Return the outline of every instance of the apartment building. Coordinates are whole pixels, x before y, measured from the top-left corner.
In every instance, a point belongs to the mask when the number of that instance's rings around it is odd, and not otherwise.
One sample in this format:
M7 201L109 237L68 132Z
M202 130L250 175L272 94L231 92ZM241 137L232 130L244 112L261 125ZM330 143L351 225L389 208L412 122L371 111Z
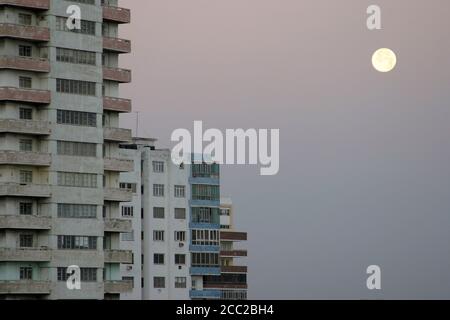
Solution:
M42 299L114 299L131 290L132 283L121 279L121 265L134 262L131 251L120 250L120 233L131 233L132 223L121 218L120 203L133 201L132 190L120 189L119 180L120 173L134 170L133 160L120 158L119 143L131 140L131 131L119 128L119 113L131 111L131 101L119 97L119 84L131 82L131 71L118 68L119 55L130 52L130 42L118 38L118 25L130 22L130 10L117 7L117 1L85 0L0 0L0 298L9 299L25 298ZM71 290L67 288L67 266L80 266L81 290ZM73 30L67 23L67 8L77 4L81 13L80 28Z
M235 248L235 243L245 241L248 235L234 230L231 199L220 199L220 165L203 163L188 165L173 165L170 150L155 149L155 140L149 139L135 138L132 143L121 145L123 157L134 160L135 172L121 173L121 188L134 190L133 202L121 204L122 218L131 220L133 224L133 234L122 234L121 249L134 251L134 264L124 265L121 274L123 279L132 281L135 285L131 294L122 294L120 299L133 299L139 296L146 300L169 299L187 300L192 299L247 299L247 267L235 265L234 259L247 256L247 250ZM140 278L140 287L135 287L138 283L137 278ZM140 238L136 233L141 232ZM140 210L140 215L135 214Z

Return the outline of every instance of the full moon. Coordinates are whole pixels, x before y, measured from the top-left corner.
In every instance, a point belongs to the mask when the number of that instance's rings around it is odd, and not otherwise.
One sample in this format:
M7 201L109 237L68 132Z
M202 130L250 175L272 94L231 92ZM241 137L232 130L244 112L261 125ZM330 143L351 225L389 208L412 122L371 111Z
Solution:
M373 54L372 61L373 66L377 71L382 72L388 72L392 71L395 67L397 62L397 58L395 53L390 49L386 48L382 48L380 49L379 49Z

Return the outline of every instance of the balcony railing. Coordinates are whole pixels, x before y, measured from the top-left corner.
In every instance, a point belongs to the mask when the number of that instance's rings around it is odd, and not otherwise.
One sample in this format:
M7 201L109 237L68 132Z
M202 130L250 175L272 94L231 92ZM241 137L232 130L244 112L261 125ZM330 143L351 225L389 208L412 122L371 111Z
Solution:
M126 142L131 141L132 137L132 135L131 130L127 129L117 128L104 128L103 133L104 131L104 140L106 141L121 142Z
M132 225L131 220L117 219L106 219L105 222L104 231L107 232L115 232L124 233L131 232L132 229Z
M129 9L121 8L122 7L108 6L103 6L103 20L118 23L130 23L131 18L131 14Z
M0 56L0 69L9 69L29 71L38 72L42 72L46 73L50 72L50 64L48 59L32 58L28 57L10 56Z
M131 112L132 107L131 100L129 99L110 97L105 96L104 98L103 96L103 109L109 111L120 112L127 113Z
M249 286L245 283L204 283L203 286L206 289L247 289L248 287Z
M51 197L51 193L49 185L40 185L30 184L24 185L17 183L6 183L2 182L4 183L0 183L0 196L19 197L47 198Z
M25 8L41 10L49 10L50 4L50 0L0 0L0 5L5 5L18 7Z
M221 269L221 273L247 273L248 270L247 266L222 266Z
M38 230L48 230L52 229L51 218L49 217L30 215L0 215L0 229L15 229Z
M21 280L19 281L0 281L0 294L21 294L23 295L50 294L51 288L51 282L47 281Z
M131 42L132 41L123 39L110 37L103 37L103 47L104 51L109 51L117 53L130 53L131 51Z
M221 292L218 290L190 290L190 298L195 299L220 299L221 297Z
M132 264L133 262L132 251L124 250L106 250L104 251L105 259L105 263L115 263L128 264Z
M220 234L220 238L221 240L232 241L246 241L247 239L247 233L243 232L225 231L221 231Z
M132 200L132 192L129 190L113 188L106 188L108 189L104 189L104 201L121 202L131 202Z
M49 104L51 101L51 95L50 91L46 90L29 89L10 87L0 87L0 101L13 101L29 103L44 104Z
M132 281L120 280L114 280L116 281L109 280L105 280L104 283L104 289L105 293L111 294L115 294L126 293L132 291L133 287L133 283Z
M130 83L131 81L131 70L118 68L103 67L103 79L105 80L114 81L122 83Z
M0 248L0 261L5 262L47 262L51 260L51 251L46 248L39 249L31 248Z
M50 122L40 121L20 120L10 119L0 119L0 133L8 133L6 132L15 133L35 135L51 135Z
M0 23L0 37L14 38L24 40L42 42L46 42L50 41L50 33L49 28L34 26L23 25L7 23Z
M248 253L247 254L247 250L223 250L219 252L222 257L247 257Z
M46 153L29 152L17 151L0 151L0 164L26 165L31 166L51 166L51 155Z
M105 171L124 172L129 172L133 171L134 168L134 164L133 160L120 159L112 158L105 158L104 161L104 169Z

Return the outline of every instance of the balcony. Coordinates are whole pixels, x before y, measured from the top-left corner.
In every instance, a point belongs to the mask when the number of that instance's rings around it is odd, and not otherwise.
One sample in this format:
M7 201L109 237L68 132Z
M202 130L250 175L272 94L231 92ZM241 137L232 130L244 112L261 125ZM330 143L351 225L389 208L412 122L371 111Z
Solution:
M30 215L0 215L0 229L15 229L20 230L18 229L33 230L48 230L52 229L51 218L49 217Z
M131 220L115 219L106 219L105 222L104 231L107 232L113 232L124 233L131 232L132 230L132 225Z
M49 10L50 4L50 0L0 0L0 6L4 6L5 5L31 9L42 10Z
M50 65L49 60L45 59L34 58L14 56L0 56L0 69L7 69L20 70L46 73L50 72Z
M131 100L129 99L118 98L112 97L105 97L107 96L103 97L103 109L109 111L117 112L130 113L132 109Z
M190 298L193 299L220 299L221 297L221 292L218 290L190 290Z
M0 133L14 133L34 135L51 135L50 122L40 121L20 120L10 119L0 119Z
M246 267L248 266L222 266L221 269L221 273L247 273L248 268Z
M21 280L19 281L0 281L0 294L24 294L22 295L50 294L51 288L51 282L47 281Z
M22 197L43 198L47 198L51 197L51 193L49 185L38 185L30 184L24 185L17 183L6 183L2 182L4 183L0 183L0 196L17 197Z
M221 231L220 234L220 239L226 241L246 241L247 239L247 233L245 232L224 231L223 231Z
M221 273L220 267L195 267L195 266L190 268L190 274L193 275L220 275Z
M11 38L30 41L42 42L46 42L50 41L50 32L48 28L43 27L23 25L7 23L0 23L0 38L2 37Z
M118 23L130 23L131 19L131 14L129 9L121 8L122 7L108 6L103 6L103 20Z
M35 248L0 248L0 261L3 262L47 262L51 260L51 251L46 248L41 249Z
M50 91L46 90L29 89L10 87L0 87L0 101L11 101L28 103L41 104L49 104L51 100L51 95Z
M132 192L129 190L113 188L106 188L108 189L104 189L104 199L105 201L118 202L131 202L132 200Z
M206 289L247 289L248 287L249 286L245 283L204 283L203 286Z
M248 253L247 254L247 250L224 250L219 252L222 257L247 257Z
M0 165L10 164L17 165L21 165L41 167L50 166L51 164L51 155L44 153L29 152L15 151L0 151Z
M131 41L129 40L121 39L119 38L103 37L103 47L104 51L110 51L116 53L130 53L131 51Z
M103 79L105 80L114 81L122 83L130 83L131 81L131 70L118 68L103 67Z
M120 159L112 158L105 158L104 161L104 169L105 171L124 172L129 172L133 171L134 168L134 164L133 160Z
M126 142L131 141L132 137L132 133L131 130L127 129L117 128L104 128L103 132L104 134L104 140L106 141L119 142Z
M105 263L115 263L128 264L132 264L133 262L132 251L124 250L106 250L104 251L105 259Z
M109 280L105 280L104 283L104 289L105 293L110 294L115 294L126 293L132 291L133 287L133 282L131 281L119 280L115 281Z

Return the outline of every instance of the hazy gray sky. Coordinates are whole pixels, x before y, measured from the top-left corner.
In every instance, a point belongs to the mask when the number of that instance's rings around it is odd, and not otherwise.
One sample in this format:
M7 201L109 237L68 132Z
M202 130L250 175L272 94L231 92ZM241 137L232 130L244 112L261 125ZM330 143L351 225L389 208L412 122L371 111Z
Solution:
M134 110L141 112L141 134L160 138L160 146L170 147L169 136L175 128L192 128L194 120L202 120L207 128L279 128L281 132L281 169L278 176L261 178L257 167L224 167L222 171L222 194L233 197L239 228L248 232L250 298L260 299L329 298L450 298L450 27L450 2L446 0L149 0L133 0L120 3L132 9L133 24L122 27L121 36L133 40L133 54L122 57L121 66L133 68L133 84L123 86L122 95L133 99ZM387 74L376 73L370 64L372 52L381 47L389 47L397 53L398 65L394 72ZM366 288L366 266L377 263L382 269L382 292L369 292ZM366 9L371 3L382 6L383 31L368 31L366 27ZM124 125L134 127L134 115L124 117Z

